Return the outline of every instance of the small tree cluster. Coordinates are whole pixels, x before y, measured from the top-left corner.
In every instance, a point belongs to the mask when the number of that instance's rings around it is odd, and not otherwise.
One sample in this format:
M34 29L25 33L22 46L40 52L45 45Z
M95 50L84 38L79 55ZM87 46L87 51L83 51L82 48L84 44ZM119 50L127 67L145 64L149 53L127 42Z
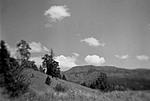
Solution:
M100 74L96 80L90 85L90 88L97 89L99 89L103 91L107 88L107 75L104 73L100 73Z
M98 89L102 91L104 91L108 90L108 88L107 75L104 73L99 73L99 75L96 79L89 83L85 82L82 82L81 85L84 86L89 87L93 89Z
M41 59L43 59L43 63L42 64L44 68L47 68L46 74L51 75L53 77L60 78L61 77L60 72L60 68L58 67L59 65L57 61L55 61L53 57L54 57L54 54L52 48L51 50L51 54L49 55L50 54L45 54L43 58Z

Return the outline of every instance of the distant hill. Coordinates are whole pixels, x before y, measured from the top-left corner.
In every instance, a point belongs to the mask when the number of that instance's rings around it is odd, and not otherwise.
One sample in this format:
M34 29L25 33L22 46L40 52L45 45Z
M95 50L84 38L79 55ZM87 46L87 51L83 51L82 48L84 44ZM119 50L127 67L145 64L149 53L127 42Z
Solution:
M122 85L130 89L135 90L146 90L150 89L150 70L146 69L132 69L134 70L120 68L112 66L96 66L90 65L87 65L83 66L78 66L74 67L69 70L64 72L64 73L66 76L68 81L69 81L81 84L81 83L85 82L88 83L93 80L97 77L99 73L106 73L108 78L108 82L112 84L121 85Z

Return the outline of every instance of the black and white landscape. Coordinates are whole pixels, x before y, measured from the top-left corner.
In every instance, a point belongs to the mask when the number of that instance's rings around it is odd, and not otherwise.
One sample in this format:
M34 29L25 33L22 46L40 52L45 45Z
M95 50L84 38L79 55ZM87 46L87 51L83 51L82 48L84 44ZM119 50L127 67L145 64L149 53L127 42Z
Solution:
M0 101L150 101L150 45L149 47L150 39L150 0L0 0Z

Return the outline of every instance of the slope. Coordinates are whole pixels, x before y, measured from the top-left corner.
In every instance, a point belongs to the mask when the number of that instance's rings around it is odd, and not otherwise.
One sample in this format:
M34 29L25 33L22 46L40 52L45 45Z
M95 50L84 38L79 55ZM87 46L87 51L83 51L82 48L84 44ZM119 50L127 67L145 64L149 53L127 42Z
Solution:
M130 89L135 90L145 90L150 89L150 70L144 69L134 69L132 70L119 68L112 66L98 66L86 65L84 66L78 66L74 67L69 70L64 72L64 73L69 81L81 84L83 82L88 82L95 79L98 75L98 74L102 72L102 73L106 73L108 78L107 77L108 83L119 85L122 85Z

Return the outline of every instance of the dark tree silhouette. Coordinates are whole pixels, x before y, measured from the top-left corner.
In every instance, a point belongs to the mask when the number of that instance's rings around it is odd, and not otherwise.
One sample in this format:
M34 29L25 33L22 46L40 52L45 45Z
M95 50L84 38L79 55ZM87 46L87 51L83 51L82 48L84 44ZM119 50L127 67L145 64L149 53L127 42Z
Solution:
M90 88L97 89L99 89L103 91L106 89L107 89L107 84L108 86L107 81L107 75L104 73L100 73L100 74L96 80L91 83L93 84L90 84Z
M0 43L0 86L4 86L4 81L6 74L6 72L8 68L9 64L8 63L10 55L9 52L8 52L4 41L2 40Z
M51 79L48 75L45 82L48 86L49 85L51 84Z
M50 56L49 54L45 54L43 58L42 56L43 61L42 64L44 68L47 68L46 74L53 76L51 77L56 77L60 78L61 77L60 72L60 68L58 67L59 65L59 63L54 60L54 54L52 48L51 51Z
M26 92L26 91L28 88L29 84L28 80L24 74L22 74L23 68L21 68L16 60L17 59L12 58L7 50L6 45L5 47L5 42L3 41L1 41L0 46L1 46L0 51L0 68L2 72L0 72L1 78L0 77L1 85L0 83L1 87L4 87L7 93L10 94L11 97L17 96L25 92Z
M67 80L65 75L63 75L62 78L63 80Z

